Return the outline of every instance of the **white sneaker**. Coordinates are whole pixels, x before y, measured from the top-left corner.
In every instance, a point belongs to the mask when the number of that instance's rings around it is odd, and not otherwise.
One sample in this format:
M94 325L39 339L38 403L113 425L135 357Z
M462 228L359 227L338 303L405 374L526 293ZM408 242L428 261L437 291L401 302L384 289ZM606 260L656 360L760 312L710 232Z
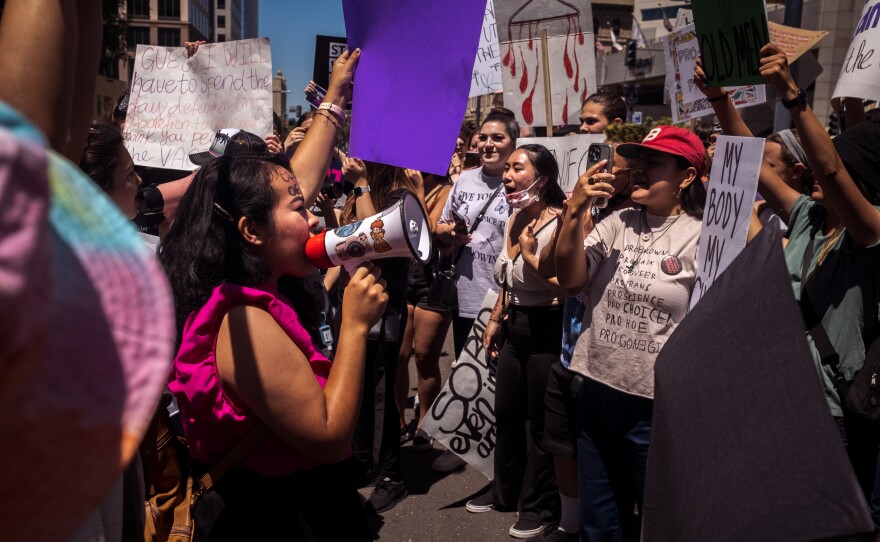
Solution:
M457 455L447 449L446 451L432 462L432 470L439 472L450 472L458 469L464 466L467 463Z

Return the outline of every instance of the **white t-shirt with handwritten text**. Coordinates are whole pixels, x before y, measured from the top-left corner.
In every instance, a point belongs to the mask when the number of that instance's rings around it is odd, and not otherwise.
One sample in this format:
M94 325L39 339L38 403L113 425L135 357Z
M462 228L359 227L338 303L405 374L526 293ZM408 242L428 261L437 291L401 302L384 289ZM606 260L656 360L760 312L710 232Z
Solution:
M660 350L686 314L696 275L695 263L702 222L686 214L668 217L651 215L639 209L624 209L614 213L598 223L585 241L585 253L589 261L590 285L590 309L584 314L583 331L578 340L570 366L573 370L625 393L652 399L654 394L654 363Z
M503 187L489 205L483 219L472 234L472 242L466 246L456 267L459 306L458 315L467 318L475 318L479 312L482 301L489 289L499 291L494 279L494 266L504 245L505 228L510 212ZM453 223L453 209L467 219L469 229L490 197L502 183L502 178L484 175L482 167L462 172L452 188L441 215L440 223Z

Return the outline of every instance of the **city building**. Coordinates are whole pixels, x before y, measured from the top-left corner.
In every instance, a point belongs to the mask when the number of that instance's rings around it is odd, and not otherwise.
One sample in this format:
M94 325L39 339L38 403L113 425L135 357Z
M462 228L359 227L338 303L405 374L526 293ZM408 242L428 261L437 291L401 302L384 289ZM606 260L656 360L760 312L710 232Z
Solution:
M273 78L272 82L273 102L273 111L277 116L283 120L286 119L288 94L291 92L287 90L286 79L283 75L282 70L278 69L277 73Z

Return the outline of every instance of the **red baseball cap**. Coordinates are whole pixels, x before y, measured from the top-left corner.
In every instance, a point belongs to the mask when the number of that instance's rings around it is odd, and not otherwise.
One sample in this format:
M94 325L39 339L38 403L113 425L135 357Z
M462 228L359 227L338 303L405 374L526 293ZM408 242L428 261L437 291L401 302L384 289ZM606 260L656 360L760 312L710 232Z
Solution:
M618 145L616 151L622 156L633 159L637 158L642 149L646 148L682 157L691 165L697 169L698 174L702 173L705 167L705 150L702 142L697 135L689 130L673 126L657 126L648 133L641 143L626 143Z

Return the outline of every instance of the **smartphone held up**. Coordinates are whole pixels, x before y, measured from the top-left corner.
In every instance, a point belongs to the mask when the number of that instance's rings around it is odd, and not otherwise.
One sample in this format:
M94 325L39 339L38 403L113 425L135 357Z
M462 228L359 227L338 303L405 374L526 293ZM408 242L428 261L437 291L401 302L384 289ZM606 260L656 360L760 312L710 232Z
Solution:
M612 145L606 144L593 143L588 147L587 158L587 170L604 160L608 160L605 166L599 173L607 173L611 172L613 166L614 152ZM608 206L608 197L599 197L594 203L594 207L601 209Z

